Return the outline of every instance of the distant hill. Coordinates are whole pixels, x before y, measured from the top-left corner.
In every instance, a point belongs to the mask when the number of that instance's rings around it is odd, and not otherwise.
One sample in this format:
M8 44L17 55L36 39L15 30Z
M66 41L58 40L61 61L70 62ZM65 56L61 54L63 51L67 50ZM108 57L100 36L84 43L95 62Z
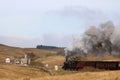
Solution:
M24 48L14 47L2 44L0 44L0 62L4 62L5 58L10 57L11 58L15 57L19 57L24 56L25 53L32 53L36 55L34 56L37 56L39 58L49 56L56 55L60 54L59 55L64 53L64 49L60 48L61 49L57 48L54 48L54 47L50 49L49 47L49 49L45 49L31 48Z
M22 48L15 47L11 47L3 44L0 44L0 62L3 62L6 57L9 57L20 56L24 54L24 52Z

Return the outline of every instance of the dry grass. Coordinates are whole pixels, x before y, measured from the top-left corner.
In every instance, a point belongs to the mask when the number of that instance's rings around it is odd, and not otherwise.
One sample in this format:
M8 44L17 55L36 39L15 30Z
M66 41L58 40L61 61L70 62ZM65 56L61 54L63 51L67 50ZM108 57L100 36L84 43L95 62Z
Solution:
M26 53L31 53L35 54L37 58L44 58L48 56L52 56L57 54L59 52L64 50L62 49L58 49L54 50L56 49L52 50L46 50L42 49L28 48L24 48L12 47L4 45L1 45L0 43L0 63L3 63L6 57L10 57L11 58L16 57L20 57L24 55Z
M103 60L110 61L120 61L120 58L118 57L109 56L105 56L103 59Z
M31 78L31 80L120 80L120 71L105 71L103 72L82 72L84 73L80 72L75 74L66 75L58 76L49 77L39 78Z
M0 63L4 62L4 61L6 57L10 57L11 58L20 56L24 55L24 50L22 48L12 47L4 45L1 45L0 43Z
M64 75L50 76L44 76L34 77L26 76L22 76L18 78L10 78L10 75L9 78L0 78L0 80L120 80L120 71L104 71L102 72L81 72L72 74Z
M120 70L116 71L98 71L90 72L89 70L87 71L78 71L80 72L74 71L65 71L61 69L61 67L63 64L63 63L65 60L64 56L60 56L56 55L58 52L62 52L63 49L49 50L32 49L29 48L25 49L21 48L17 48L1 45L0 46L0 62L6 58L7 57L18 56L18 57L23 55L26 52L31 53L31 52L35 54L38 57L34 60L36 61L34 62L43 63L43 65L47 64L49 65L48 70L50 70L52 72L53 76L50 76L49 73L48 73L41 69L37 69L28 67L22 67L14 65L1 65L0 68L0 80L120 80ZM120 60L119 58L115 58L111 56L106 56L108 57L104 57L104 60ZM95 57L87 57L87 60L99 60ZM59 65L59 70L57 71L54 70L54 65Z
M5 65L1 64L4 63L5 58L8 57L12 58L13 57L20 57L24 55L26 53L32 53L36 55L34 56L38 57L34 59L36 59L35 61L39 63L43 62L44 64L48 63L49 64L53 65L59 62L60 62L61 65L63 61L63 58L65 57L59 56L54 56L58 54L57 53L61 51L61 49L47 50L42 49L26 48L19 48L13 47L2 45L0 45L0 65L1 63L0 70L0 80L19 80L17 79L24 80L30 80L30 78L34 78L41 77L50 76L49 73L48 73L41 69L37 69L28 67L21 67L17 65ZM49 60L47 63L47 58ZM53 57L50 57L51 56Z
M40 61L44 64L48 64L50 66L59 65L63 65L63 63L65 60L64 56L51 56L44 58L40 58L35 61Z
M95 56L91 56L85 57L85 60L90 61L102 61L100 60L107 61L120 61L120 58L109 55L107 55L102 58L101 59Z
M27 78L25 77L29 78L27 77L32 78L40 77L49 76L49 74L45 72L43 72L43 70L26 67L24 67L9 65L3 65L1 66L0 67L0 79L9 79L14 80L22 78Z

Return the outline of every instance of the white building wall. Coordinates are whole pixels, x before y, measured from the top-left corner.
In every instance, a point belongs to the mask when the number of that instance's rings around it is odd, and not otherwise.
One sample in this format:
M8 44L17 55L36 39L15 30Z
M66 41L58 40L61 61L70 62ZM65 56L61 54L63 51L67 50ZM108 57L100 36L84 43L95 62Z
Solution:
M5 61L8 65L10 62L10 58L6 58Z

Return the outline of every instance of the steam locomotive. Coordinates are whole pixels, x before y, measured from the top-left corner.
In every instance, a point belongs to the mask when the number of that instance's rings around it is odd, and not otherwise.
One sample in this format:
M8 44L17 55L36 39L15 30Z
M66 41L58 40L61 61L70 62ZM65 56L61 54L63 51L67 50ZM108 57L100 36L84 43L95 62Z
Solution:
M70 61L66 60L64 63L64 64L62 68L65 70L77 70L82 69L86 67L91 67L101 69L114 70L119 70L120 68L120 61Z

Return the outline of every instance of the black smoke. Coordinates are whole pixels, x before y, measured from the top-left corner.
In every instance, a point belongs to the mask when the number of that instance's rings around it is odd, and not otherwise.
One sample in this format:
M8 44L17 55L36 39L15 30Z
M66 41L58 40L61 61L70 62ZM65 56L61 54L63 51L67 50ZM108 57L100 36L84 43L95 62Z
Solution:
M120 57L120 36L119 27L117 27L110 21L103 23L98 26L92 26L87 29L82 36L77 36L77 39L76 36L73 40L73 45L72 43L71 47L67 47L65 50L65 54L67 57L72 56L87 56L91 55L101 57L105 57L103 56L110 55Z

